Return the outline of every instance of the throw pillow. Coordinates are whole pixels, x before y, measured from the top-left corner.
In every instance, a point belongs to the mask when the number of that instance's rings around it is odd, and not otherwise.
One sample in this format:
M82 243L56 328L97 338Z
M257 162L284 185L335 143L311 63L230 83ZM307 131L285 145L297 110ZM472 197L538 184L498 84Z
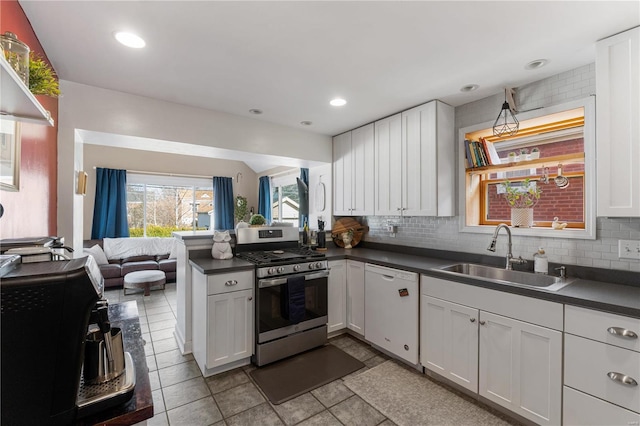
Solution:
M84 253L89 254L87 255L92 255L94 259L99 266L109 264L109 262L101 246L97 244L93 246L94 247L84 249Z
M172 259L177 258L178 251L177 242L175 239L176 238L172 238L171 251L170 249L169 258Z

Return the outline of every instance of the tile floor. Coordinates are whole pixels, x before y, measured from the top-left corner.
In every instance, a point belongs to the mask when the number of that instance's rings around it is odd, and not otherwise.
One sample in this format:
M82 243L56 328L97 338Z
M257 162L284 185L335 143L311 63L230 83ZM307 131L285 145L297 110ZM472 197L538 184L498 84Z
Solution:
M173 336L176 316L176 283L166 284L165 290L155 290L145 298L141 292L124 296L122 289L105 291L110 304L132 300L137 301L143 335L146 342L145 351L154 403L154 417L147 420L147 425L230 426L259 425L299 425L303 426L324 425L391 426L395 424L345 386L342 379L337 380L280 405L271 405L247 373L256 367L247 366L207 378L203 377L192 355L182 356ZM364 363L364 368L351 374L356 375L387 360L386 355L348 335L342 335L330 340L330 342ZM458 395L452 392L452 399Z

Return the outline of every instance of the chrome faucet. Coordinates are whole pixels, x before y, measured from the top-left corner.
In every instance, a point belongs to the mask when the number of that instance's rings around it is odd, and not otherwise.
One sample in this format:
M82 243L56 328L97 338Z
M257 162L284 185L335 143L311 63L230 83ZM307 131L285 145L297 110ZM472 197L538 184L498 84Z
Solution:
M494 252L496 251L496 243L498 235L500 229L505 229L507 233L508 237L508 251L506 257L506 270L512 270L512 264L526 264L527 261L520 256L518 258L514 258L512 254L512 236L511 232L509 228L505 223L500 223L496 228L494 232L492 240L487 250Z

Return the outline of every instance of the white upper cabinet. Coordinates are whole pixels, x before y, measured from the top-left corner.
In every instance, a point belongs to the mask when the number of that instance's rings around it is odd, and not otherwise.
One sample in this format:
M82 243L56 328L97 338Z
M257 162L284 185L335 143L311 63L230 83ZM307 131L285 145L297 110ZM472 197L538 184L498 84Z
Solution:
M454 186L455 182L454 151L454 108L439 101L433 101L375 123L376 175L376 215L433 216L454 216Z
M351 149L351 142L352 132L350 131L333 137L333 193L334 197L333 204L334 215L339 216L347 216L351 214L351 192L352 188Z
M334 216L356 216L373 215L374 211L374 125L370 124L348 132L344 133L333 138L334 204Z
M402 201L402 172L403 168L402 151L402 114L395 115L375 122L375 215L401 215Z
M597 42L596 70L597 168L597 215L611 217L640 217L640 133L640 76L640 26L633 29Z

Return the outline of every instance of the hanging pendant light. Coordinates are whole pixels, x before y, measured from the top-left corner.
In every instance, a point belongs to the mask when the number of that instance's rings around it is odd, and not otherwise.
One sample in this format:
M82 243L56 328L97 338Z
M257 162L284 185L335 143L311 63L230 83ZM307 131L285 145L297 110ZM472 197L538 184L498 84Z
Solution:
M493 135L498 137L507 136L512 136L518 133L519 127L519 122L515 116L510 106L509 102L507 102L507 89L505 89L505 100L502 106L502 108L497 118L494 123L493 128Z

